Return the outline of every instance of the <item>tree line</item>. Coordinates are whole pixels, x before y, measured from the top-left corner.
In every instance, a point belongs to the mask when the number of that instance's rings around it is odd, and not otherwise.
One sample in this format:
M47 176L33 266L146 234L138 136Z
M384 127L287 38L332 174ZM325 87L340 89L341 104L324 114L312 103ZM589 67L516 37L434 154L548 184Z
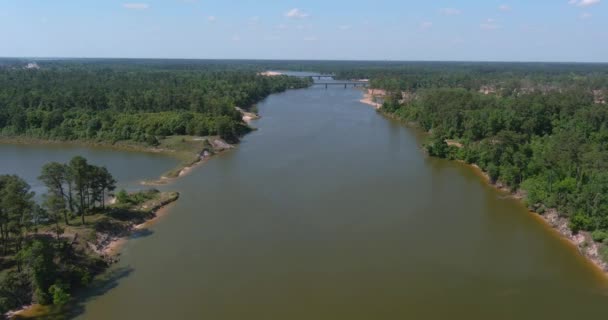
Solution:
M240 136L249 130L235 107L248 108L271 94L293 88L301 88L309 85L310 80L284 76L274 77L263 77L252 71L235 69L219 71L214 70L161 69L145 65L135 68L89 63L83 64L63 62L54 62L48 67L37 70L17 68L0 68L0 134L6 136L24 136L47 139L76 140L89 140L111 142L130 140L154 144L157 136L180 135L218 135L231 142L236 142Z

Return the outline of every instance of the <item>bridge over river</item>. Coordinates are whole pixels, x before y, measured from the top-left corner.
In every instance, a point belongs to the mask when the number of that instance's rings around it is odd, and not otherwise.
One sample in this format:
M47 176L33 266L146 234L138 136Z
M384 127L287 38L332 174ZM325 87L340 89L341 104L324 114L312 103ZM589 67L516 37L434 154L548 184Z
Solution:
M315 81L313 85L314 86L325 86L326 90L329 86L344 86L345 89L351 86L354 87L365 87L369 86L369 82L355 81L348 81L344 82L338 81L323 82L319 82Z

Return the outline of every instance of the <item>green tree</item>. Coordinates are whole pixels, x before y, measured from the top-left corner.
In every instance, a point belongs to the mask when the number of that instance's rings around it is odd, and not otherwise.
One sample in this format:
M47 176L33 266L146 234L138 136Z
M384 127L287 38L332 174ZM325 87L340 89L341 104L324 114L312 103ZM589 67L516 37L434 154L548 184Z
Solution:
M65 165L55 162L51 162L43 166L41 174L38 179L42 181L48 189L49 195L49 199L52 199L52 206L51 208L53 213L62 211L64 214L64 223L69 224L67 213L66 207L69 207L72 212L74 211L71 199L71 190L66 190L66 185L68 185L69 176L67 172L67 168Z

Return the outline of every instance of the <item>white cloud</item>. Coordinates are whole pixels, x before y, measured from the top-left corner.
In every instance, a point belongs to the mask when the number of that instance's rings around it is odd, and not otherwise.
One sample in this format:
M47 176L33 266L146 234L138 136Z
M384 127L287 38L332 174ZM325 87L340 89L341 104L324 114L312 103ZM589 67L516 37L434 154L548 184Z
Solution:
M599 4L602 1L600 0L569 0L568 4L575 5L581 7L587 7Z
M217 21L217 17L213 16L208 16L207 18L208 22L211 22L212 23Z
M136 10L142 10L149 9L149 4L145 3L123 3L123 5L122 6L127 9Z
M463 12L459 9L451 8L441 8L440 11L441 14L451 16L455 15L459 15Z
M581 19L586 20L591 18L592 16L592 14L587 12L583 13L578 17Z
M241 39L239 35L235 35L231 38L232 40L233 41L240 41Z
M504 5L500 5L498 8L500 11L507 12L511 11L511 7L509 5L503 4Z
M288 28L288 26L284 24L280 24L276 26L276 29L283 30L289 29Z
M420 29L426 30L430 29L433 25L433 24L434 23L426 21L428 22L422 22L420 25Z
M316 36L307 36L309 37L305 37L304 40L305 41L316 41L318 40Z
M342 25L338 27L341 30L346 31L351 29L353 27L349 25Z
M304 12L297 8L294 8L285 13L285 17L296 19L300 19L309 17L309 14Z

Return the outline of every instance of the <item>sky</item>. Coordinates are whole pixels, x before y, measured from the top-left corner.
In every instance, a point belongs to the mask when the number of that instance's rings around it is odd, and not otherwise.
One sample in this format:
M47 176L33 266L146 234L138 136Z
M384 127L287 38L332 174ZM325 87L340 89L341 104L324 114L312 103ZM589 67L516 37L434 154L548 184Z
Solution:
M467 61L527 61L608 62L608 0L416 0L301 0L0 0L0 57L69 57L263 59Z

